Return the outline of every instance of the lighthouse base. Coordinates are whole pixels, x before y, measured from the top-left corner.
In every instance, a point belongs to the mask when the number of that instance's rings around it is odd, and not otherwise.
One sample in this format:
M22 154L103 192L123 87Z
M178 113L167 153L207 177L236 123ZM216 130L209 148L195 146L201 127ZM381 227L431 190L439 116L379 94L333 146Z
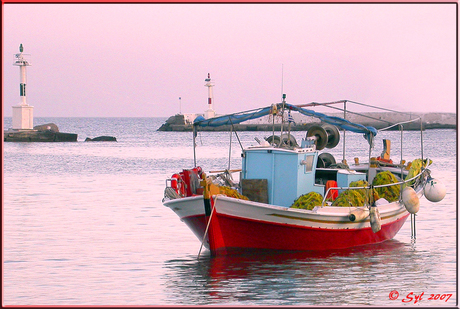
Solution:
M213 109L209 109L205 111L204 117L205 119L209 119L215 117L216 115L214 110Z
M25 105L15 105L17 106L13 106L12 123L12 128L16 130L32 130L33 128L33 106Z

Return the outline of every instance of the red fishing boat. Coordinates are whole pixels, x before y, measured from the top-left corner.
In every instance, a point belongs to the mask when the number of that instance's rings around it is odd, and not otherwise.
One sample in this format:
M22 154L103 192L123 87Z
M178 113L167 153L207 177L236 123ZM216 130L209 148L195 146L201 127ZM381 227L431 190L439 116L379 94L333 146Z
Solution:
M404 128L402 124L422 120L416 119L389 125L379 130L346 120L346 106L357 102L341 101L335 103L344 103L343 118L331 116L298 106L284 102L255 110L205 119L201 117L194 120L193 143L199 127L229 125L265 116L280 117L282 123L280 135L274 134L255 145L242 149L241 169L206 174L196 163L196 156L194 150L194 168L181 170L166 181L164 205L174 211L213 255L257 249L296 251L340 249L382 242L393 238L411 215L412 236L415 237L415 214L419 209L422 196L432 201L439 201L445 196L445 187L431 176L428 168L432 161L424 157L422 140L420 158L407 163L401 157L399 164L390 159L390 141L383 138L384 150L378 158L370 157L378 133L395 128ZM349 131L363 135L363 141L369 144L369 162L362 163L356 158L353 165L344 160L338 164L332 154L320 150L336 147L340 139L340 130ZM310 126L300 145L290 133L290 125L288 117L292 111L318 118L322 121ZM331 106L332 103L313 103L307 106ZM239 180L235 182L232 173L239 173ZM346 149L344 140L344 159Z

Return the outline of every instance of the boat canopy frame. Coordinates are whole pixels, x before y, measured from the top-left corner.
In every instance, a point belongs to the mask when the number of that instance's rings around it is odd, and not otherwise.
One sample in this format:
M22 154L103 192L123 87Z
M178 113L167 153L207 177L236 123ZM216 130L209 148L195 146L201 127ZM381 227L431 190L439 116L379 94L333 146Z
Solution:
M403 138L404 124L420 121L421 145L421 157L423 160L423 128L422 117L418 116L412 119L413 114L393 110L348 100L341 100L337 101L320 103L314 102L304 104L294 105L285 102L285 96L284 94L282 103L274 103L269 106L205 119L203 116L198 116L193 123L193 141L194 165L196 168L196 153L195 151L197 130L201 127L215 127L231 125L231 135L233 130L233 125L249 120L256 119L269 115L279 115L282 117L281 134L282 136L285 119L284 114L285 110L289 111L295 111L307 116L315 117L323 122L330 124L342 129L343 133L343 160L345 160L345 152L346 143L345 132L349 131L362 134L369 144L369 165L370 163L372 149L374 145L373 141L378 132L388 130L397 126L401 134L401 163L403 160ZM361 113L354 112L347 109L347 103L371 108L382 111L400 113L398 114L409 115L411 119L395 123L393 123ZM347 120L347 113L386 123L388 126L378 130L371 126L366 126ZM326 107L343 112L343 118L335 116L331 116L305 108L303 107L318 107L316 106ZM337 104L343 104L343 108L332 106ZM275 131L274 128L274 120L273 123L273 135ZM281 111L280 115L277 111Z

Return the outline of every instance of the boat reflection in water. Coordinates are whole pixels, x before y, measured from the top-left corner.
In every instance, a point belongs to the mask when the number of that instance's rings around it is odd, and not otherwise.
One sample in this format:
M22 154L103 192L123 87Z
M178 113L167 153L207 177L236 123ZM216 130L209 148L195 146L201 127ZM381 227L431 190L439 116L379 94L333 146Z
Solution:
M388 295L394 288L394 280L402 274L411 273L424 273L428 283L431 279L429 271L421 261L412 263L400 263L411 259L403 257L410 254L416 258L418 254L411 244L406 244L393 239L382 243L331 251L277 252L273 251L247 250L238 254L212 256L208 250L197 259L195 255L185 259L167 261L164 266L167 285L167 292L173 302L184 305L188 304L201 305L209 304L242 305L335 305L345 303L350 305L357 304L371 305L388 299ZM414 282L398 283L399 288L407 283L407 291L414 289Z

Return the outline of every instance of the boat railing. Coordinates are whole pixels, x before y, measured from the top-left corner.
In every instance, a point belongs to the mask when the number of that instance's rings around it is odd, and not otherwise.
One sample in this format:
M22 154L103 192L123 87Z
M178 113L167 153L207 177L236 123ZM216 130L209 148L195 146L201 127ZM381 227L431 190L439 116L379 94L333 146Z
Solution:
M401 181L395 183L379 185L372 186L350 187L329 187L326 192L322 201L322 202L321 206L325 206L326 200L329 195L330 190L350 190L367 189L376 188L387 187L406 184L418 178L420 178L425 174L428 169L424 168L422 168L420 173L411 178Z
M387 127L385 127L377 130L380 131L384 131L396 126L397 126L409 123L419 121L421 120L421 117L417 117L417 118L409 120L396 123L393 124Z

